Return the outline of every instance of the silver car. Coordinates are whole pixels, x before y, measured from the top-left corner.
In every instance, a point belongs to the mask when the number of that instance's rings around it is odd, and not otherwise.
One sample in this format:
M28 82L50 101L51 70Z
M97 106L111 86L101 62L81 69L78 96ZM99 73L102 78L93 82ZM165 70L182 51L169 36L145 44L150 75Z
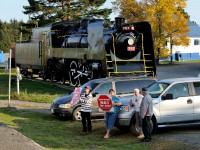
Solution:
M176 125L191 124L200 121L200 78L175 78L173 79L167 79L158 81L148 87L148 90L153 99L153 113L154 113L152 117L152 130L156 131L157 128L163 126ZM135 109L131 108L129 110L125 110L121 111L118 117L116 124L117 127L121 127L123 126L130 127L130 129L131 133L137 135L139 134L136 126L135 125L135 121L134 110ZM127 96L121 99L123 101L124 105L129 105L128 101L129 102L131 98L131 96Z

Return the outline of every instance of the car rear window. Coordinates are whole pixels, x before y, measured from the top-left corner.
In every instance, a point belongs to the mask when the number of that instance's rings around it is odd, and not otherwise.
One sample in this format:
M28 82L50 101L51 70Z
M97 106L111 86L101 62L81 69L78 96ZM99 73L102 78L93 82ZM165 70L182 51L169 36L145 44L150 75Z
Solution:
M137 87L139 86L135 84L138 84L136 82L132 80L133 81L119 81L115 83L116 87L116 93L117 95L131 93L133 92L135 87Z
M146 80L148 79L144 79L140 80L132 80L122 81L118 81L115 83L116 87L116 93L117 95L124 94L133 93L135 88L139 89L140 90L143 88L141 87L146 87L155 82L155 80L150 80L152 79Z

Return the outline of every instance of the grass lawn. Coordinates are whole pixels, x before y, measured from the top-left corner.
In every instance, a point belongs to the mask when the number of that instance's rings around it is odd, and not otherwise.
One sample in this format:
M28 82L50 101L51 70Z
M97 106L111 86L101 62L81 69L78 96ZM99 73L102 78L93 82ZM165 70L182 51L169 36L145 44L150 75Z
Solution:
M71 91L52 85L46 83L42 83L31 81L32 80L22 79L19 84L20 86L20 93L21 94L17 95L17 89L16 84L12 85L11 88L11 99L16 99L20 100L36 102L51 103L54 98L60 95L71 92ZM8 90L9 76L8 74L0 73L0 99L8 99ZM12 78L15 78L15 75L12 75Z
M120 133L118 129L116 129L112 132L117 136L105 140L103 137L105 132L104 121L97 120L92 122L93 128L93 133L82 133L82 127L81 122L62 121L55 118L52 115L33 112L25 111L19 111L13 108L0 108L0 117L2 122L8 125L39 144L47 149L58 150L71 149L69 150L85 149L89 149L93 150L95 149L99 150L114 149L124 149L147 150L146 146L142 144L134 137L127 133Z
M105 132L105 128L104 121L97 120L93 120L92 123L93 129L92 133L82 133L82 127L81 122L62 121L55 118L52 115L34 112L19 110L14 109L16 108L0 108L0 117L2 122L15 129L24 135L33 140L48 150L77 150L81 149L101 150L146 150L169 150L173 149L178 150L186 150L192 148L183 143L175 141L165 141L158 139L160 138L153 137L153 141L150 143L142 143L128 132L120 132L116 127L112 131L112 135L110 139L104 139L103 137Z

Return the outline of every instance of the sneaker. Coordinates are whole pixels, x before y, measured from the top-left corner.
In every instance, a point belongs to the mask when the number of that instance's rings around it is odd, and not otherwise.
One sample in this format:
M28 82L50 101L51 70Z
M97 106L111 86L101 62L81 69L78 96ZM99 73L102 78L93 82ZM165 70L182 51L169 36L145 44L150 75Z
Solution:
M143 139L144 138L144 134L140 134L140 135L136 137L139 139Z
M141 142L150 142L152 140L148 139L145 139L141 140Z

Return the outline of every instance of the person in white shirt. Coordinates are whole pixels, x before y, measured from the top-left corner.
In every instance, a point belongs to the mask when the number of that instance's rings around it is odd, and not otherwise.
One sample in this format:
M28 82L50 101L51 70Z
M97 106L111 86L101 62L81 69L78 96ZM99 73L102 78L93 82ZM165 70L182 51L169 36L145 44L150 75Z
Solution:
M136 137L138 138L143 138L144 136L142 130L142 121L140 115L140 107L143 96L142 94L141 96L139 89L134 89L134 93L133 97L130 101L130 106L133 107L134 107L135 111L135 113L136 125L140 134L140 135Z

